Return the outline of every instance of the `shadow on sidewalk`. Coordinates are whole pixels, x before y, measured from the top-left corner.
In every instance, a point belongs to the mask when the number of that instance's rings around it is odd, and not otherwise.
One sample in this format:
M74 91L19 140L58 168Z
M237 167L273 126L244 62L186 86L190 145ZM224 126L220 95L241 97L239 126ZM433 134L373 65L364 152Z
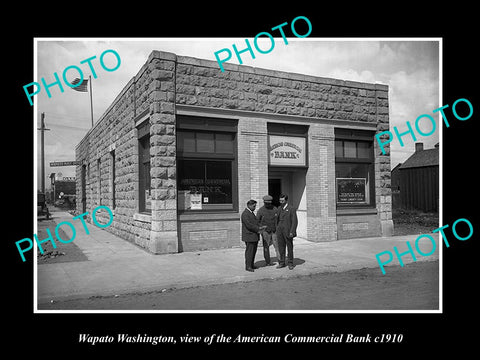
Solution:
M305 260L300 258L294 258L293 262L294 266L296 266L301 265L305 263ZM265 267L266 267L266 261L264 260L259 260L254 263L254 265L260 268ZM272 263L274 263L278 264L278 258L276 257L272 257L271 260Z
M48 228L52 237L55 242L56 248L54 248L51 241L42 242L41 246L44 251L42 255L39 248L37 248L37 261L38 265L56 263L88 261L87 257L77 245L75 245L75 239L71 242L67 243L63 243L56 238L55 231L57 224L55 221L55 212L52 213L52 218L48 220L39 220L37 223L37 236L39 241L41 241L48 238L47 228ZM65 240L69 240L70 238L61 227L57 230L60 237ZM35 244L36 245L35 239L32 239Z

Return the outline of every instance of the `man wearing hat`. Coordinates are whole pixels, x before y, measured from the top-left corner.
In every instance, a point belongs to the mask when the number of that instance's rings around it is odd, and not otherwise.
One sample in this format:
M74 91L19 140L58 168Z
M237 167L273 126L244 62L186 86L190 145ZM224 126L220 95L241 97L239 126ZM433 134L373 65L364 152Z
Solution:
M254 200L249 200L247 203L247 208L243 212L241 216L242 228L242 241L244 241L246 245L245 254L245 266L246 271L253 272L255 268L254 264L254 260L257 249L259 238L259 233L265 228L260 226L254 212L257 202Z
M257 213L257 217L258 221L261 226L265 226L265 229L261 233L263 241L263 253L267 267L275 264L271 262L269 247L273 244L278 260L279 256L278 247L276 233L276 225L278 213L277 209L272 203L273 198L269 194L263 197L264 205L259 209Z

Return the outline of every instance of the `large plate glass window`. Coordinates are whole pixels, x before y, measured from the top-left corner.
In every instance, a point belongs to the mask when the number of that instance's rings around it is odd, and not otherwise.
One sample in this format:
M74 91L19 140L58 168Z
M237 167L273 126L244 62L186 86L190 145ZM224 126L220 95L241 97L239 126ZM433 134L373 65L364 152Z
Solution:
M338 207L343 207L360 206L371 207L375 205L375 184L374 165L373 142L374 131L335 129L335 162L336 184L336 201Z
M236 125L236 121L196 117L178 116L177 121L177 166L178 210L183 212L208 211L230 211L238 209L237 198Z

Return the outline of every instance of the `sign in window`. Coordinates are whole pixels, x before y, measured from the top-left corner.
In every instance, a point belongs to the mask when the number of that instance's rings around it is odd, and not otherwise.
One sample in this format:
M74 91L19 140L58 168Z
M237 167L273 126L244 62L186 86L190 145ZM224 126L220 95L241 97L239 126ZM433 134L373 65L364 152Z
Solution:
M178 168L179 178L178 182L179 204L179 210L208 210L233 209L232 176L232 160L187 160L183 159L178 161Z
M359 204L366 204L366 178L337 178L337 203L352 204L354 203Z

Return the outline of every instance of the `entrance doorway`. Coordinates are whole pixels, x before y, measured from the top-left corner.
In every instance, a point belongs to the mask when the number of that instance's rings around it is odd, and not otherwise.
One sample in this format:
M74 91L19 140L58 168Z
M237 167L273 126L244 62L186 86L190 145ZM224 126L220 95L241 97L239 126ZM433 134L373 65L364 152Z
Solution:
M297 233L298 237L307 238L307 218L306 195L306 169L278 168L269 167L268 176L268 192L273 198L272 203L277 207L280 205L279 198L282 193L289 196L289 204L297 209L297 216L298 220Z
M277 178L269 178L268 181L268 189L269 195L273 197L272 204L277 207L280 205L279 200L279 198L282 192L281 183L281 179Z

